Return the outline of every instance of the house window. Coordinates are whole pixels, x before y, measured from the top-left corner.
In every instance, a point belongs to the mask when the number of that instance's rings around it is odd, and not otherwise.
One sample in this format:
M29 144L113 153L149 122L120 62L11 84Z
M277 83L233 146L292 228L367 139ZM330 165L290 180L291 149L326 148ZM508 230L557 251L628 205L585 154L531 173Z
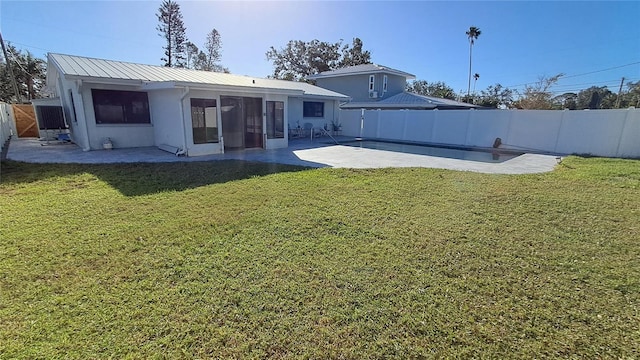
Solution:
M373 92L375 88L375 75L370 75L369 78L369 92Z
M267 139L284 138L284 102L280 101L267 101L266 104L267 114L266 112L267 130Z
M324 102L315 102L305 101L303 104L303 117L320 117L320 118L324 117Z
M383 77L383 93L387 91L387 87L388 77L389 76L385 75Z
M77 118L75 106L73 95L73 93L71 89L69 89L69 97L70 99L73 116L73 121L77 123Z
M150 117L148 99L146 92L106 90L92 89L92 94L96 123L99 124L150 124Z
M191 98L191 112L192 124L193 142L194 144L217 143L218 141L217 108L215 99L205 99Z

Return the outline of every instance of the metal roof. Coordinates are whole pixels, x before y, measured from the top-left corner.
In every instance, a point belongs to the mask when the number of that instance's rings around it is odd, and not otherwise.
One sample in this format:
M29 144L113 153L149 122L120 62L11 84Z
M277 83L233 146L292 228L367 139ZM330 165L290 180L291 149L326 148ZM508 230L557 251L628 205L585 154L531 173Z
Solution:
M381 65L377 64L362 64L360 65L352 66L334 70L322 72L321 73L309 76L308 78L313 80L321 78L344 76L377 73L385 73L402 76L408 79L416 79L415 75L395 69Z
M193 84L207 86L240 87L250 88L258 90L287 91L306 96L328 97L348 100L348 96L306 83L246 76L223 73L157 66L68 55L51 53L48 58L50 63L54 64L60 73L67 78L73 78L90 79L97 82L116 81L130 82L141 85L156 84L163 83L174 87L178 83L184 85Z
M343 109L428 109L479 109L483 107L475 105L442 98L427 96L408 92L404 92L383 100L366 102L350 102L339 106Z

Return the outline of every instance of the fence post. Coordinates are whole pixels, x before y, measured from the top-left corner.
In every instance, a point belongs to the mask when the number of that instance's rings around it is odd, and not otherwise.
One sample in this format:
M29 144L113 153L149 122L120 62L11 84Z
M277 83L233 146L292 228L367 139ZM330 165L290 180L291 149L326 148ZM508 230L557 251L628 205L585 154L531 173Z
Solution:
M632 109L626 109L627 114L626 112L625 120L618 138L618 142L616 152L616 157L620 157L620 150L624 133L626 129L629 122L629 118L630 118L632 113Z
M465 135L464 146L469 146L470 139L469 141L469 139L471 132L469 131L471 126L472 121L474 121L476 109L470 109L468 110L467 111L467 124L465 132Z
M563 109L560 116L560 124L556 135L556 139L554 147L554 152L557 153L558 153L558 146L560 138L560 135L562 131L565 115L566 111L568 111L567 109Z

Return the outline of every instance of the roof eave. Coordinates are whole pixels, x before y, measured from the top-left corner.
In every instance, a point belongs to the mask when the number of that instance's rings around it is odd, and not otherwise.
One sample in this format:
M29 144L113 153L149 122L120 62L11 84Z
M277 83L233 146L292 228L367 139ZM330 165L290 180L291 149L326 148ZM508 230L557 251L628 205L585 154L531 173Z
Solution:
M335 74L317 74L308 76L307 79L314 80L337 77L352 76L373 74L378 73L382 73L394 75L404 77L408 80L415 80L416 76L412 74L399 71L388 70L384 69L377 69L379 70L363 71L356 71L347 73Z
M253 92L286 95L303 95L303 91L296 89L283 89L264 87L252 87L233 85L228 85L212 84L188 82L162 81L164 82L148 82L143 85L141 89L148 90L156 90L178 88L185 88L187 87L193 90L202 90L228 92L238 92L247 93Z
M135 79L136 80L128 79L106 78L77 75L63 75L65 79L70 80L80 80L83 82L93 83L97 84L116 85L142 86L145 82L143 80Z
M347 96L326 95L316 94L312 94L304 93L302 98L309 99L325 99L343 101L347 101L351 100L351 97Z

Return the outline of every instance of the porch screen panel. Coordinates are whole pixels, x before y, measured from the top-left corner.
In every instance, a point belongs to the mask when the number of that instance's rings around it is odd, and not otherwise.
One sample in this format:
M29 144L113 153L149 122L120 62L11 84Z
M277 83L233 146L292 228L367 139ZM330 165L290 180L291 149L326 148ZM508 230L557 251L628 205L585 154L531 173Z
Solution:
M39 118L39 128L42 130L50 130L65 129L69 127L65 124L63 112L61 106L36 106L36 110Z
M214 143L218 143L218 128L216 100L214 99L203 99L191 98L191 110L192 124L193 140L194 144Z
M284 102L280 101L266 101L267 111L267 137L270 139L280 138L284 138Z

